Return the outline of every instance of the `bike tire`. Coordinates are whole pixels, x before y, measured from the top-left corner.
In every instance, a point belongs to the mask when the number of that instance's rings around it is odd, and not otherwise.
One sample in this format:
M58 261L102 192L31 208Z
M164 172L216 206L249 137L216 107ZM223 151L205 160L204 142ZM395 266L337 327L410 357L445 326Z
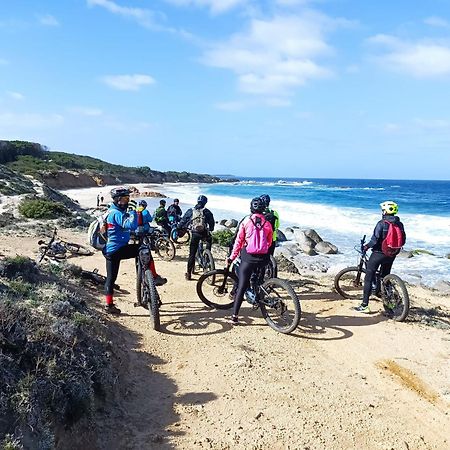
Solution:
M160 331L159 299L159 298L151 271L148 268L144 273L143 281L142 286L142 295L147 298L148 309L150 317L151 327L156 331Z
M160 256L163 260L167 261L170 261L174 259L176 251L173 243L169 238L165 237L159 237L155 242L155 250L159 257Z
M178 244L186 244L190 242L191 236L189 229L188 231L187 229L181 237L178 233L179 232L176 232L172 231L171 236L172 241Z
M76 255L85 256L89 256L93 255L93 251L89 248L85 246L79 244L67 242L64 242L63 245L69 252Z
M48 248L48 247L44 245L39 248L39 251L42 256L43 254L45 255L41 258L47 257L59 260L63 260L67 257L66 253L56 253L52 250Z
M405 320L409 313L410 303L409 295L405 284L401 278L393 274L389 274L383 278L382 283L381 295L382 297L383 305L386 315L393 320L401 322Z
M270 255L270 259L268 263L265 268L264 277L266 279L277 278L278 274L277 262L273 255Z
M288 334L292 332L297 328L301 315L301 308L299 299L291 285L286 281L275 277L264 282L260 288L260 297L259 304L263 317L269 326L276 331L284 334ZM292 308L292 314L290 311Z
M214 258L211 251L208 249L204 249L203 254L203 273L208 272L215 270L215 263ZM214 281L212 280L210 279L210 281Z
M364 283L364 278L366 271L364 268L359 269L355 266L351 266L353 267L348 267L342 270L335 276L334 283L334 287L337 292L343 297L349 299L355 299L362 300ZM358 273L360 274L358 279Z
M142 270L140 262L136 262L136 295L137 303L142 306Z
M201 275L197 283L196 288L197 294L202 302L209 307L221 310L230 309L233 305L233 301L232 294L237 286L238 280L237 276L233 273L228 271L227 280L223 292L221 289L226 271L225 269L215 269Z

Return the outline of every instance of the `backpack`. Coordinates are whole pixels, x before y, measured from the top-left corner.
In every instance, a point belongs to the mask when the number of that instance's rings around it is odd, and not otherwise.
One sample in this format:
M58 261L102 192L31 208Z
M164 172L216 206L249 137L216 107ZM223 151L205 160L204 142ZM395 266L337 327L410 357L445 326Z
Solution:
M386 236L382 242L381 247L383 254L389 257L393 257L398 254L405 243L404 235L401 228L398 224L387 221L383 221L388 224L388 230Z
M107 240L107 219L109 212L109 211L101 215L91 222L88 229L88 243L94 248L98 250L103 250L106 244Z
M192 218L190 222L190 227L191 231L199 233L203 233L206 229L206 223L204 213L204 209L202 208L198 209L194 208L192 214Z
M268 242L267 237L267 230L272 231L272 226L268 220L264 220L262 223L261 217L254 215L250 217L249 221L246 225L246 235L249 231L249 235L247 239L246 248L247 253L252 254L267 254L269 250L271 243Z

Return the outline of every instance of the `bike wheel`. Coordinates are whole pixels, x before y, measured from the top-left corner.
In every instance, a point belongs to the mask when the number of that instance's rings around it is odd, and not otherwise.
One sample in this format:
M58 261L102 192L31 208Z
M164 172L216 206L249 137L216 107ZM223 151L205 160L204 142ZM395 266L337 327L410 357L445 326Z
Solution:
M343 297L349 299L357 299L362 300L363 292L364 280L366 271L362 268L360 271L357 266L353 267L349 267L342 270L335 276L334 282L334 286L337 292Z
M142 306L143 306L142 301L142 270L141 266L139 262L136 262L136 295L137 303Z
M201 301L209 307L223 310L232 308L233 303L233 294L238 282L237 276L233 272L228 272L227 278L224 284L224 280L226 272L225 269L216 269L202 274L199 279L196 286L197 293Z
M40 254L53 259L61 260L66 259L66 255L65 251L63 252L56 252L50 248L44 245L39 248L39 250Z
M160 256L163 260L167 261L170 261L174 259L175 255L175 247L173 243L169 238L165 237L161 237L156 240L155 245L155 250L159 257Z
M74 243L64 242L63 245L70 253L77 255L85 256L89 256L93 254L93 251L89 248L85 246L78 244Z
M260 288L260 296L259 303L262 314L269 326L276 331L284 334L288 334L295 330L299 322L301 314L300 302L292 287L287 281L276 278L272 278L264 282Z
M390 274L383 278L382 282L381 293L384 308L387 316L396 321L404 321L409 313L410 301L408 292L402 279L396 275Z
M277 278L278 273L277 264L277 263L273 255L270 255L270 259L265 269L264 275L264 279Z
M215 270L215 263L214 258L211 251L209 249L205 249L203 252L203 273ZM209 282L213 282L214 281L210 278L209 277Z
M172 231L171 236L172 241L177 243L180 244L187 244L190 240L191 236L189 230L180 233L179 231Z
M142 302L147 304L152 328L156 331L160 330L159 300L159 296L155 285L153 276L150 270L145 270L142 285Z

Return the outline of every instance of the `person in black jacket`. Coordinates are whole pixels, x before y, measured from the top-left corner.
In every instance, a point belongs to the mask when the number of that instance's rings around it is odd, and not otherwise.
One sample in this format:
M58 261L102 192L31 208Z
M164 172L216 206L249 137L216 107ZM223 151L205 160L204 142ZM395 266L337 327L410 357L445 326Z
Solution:
M184 277L188 280L191 280L195 265L195 257L200 239L206 241L206 247L211 250L212 242L211 232L214 230L215 222L213 214L205 206L208 200L206 196L200 195L197 200L197 203L194 207L187 210L178 225L178 230L190 229L192 236L190 243L189 255L187 265L187 271Z
M400 227L403 235L403 242L407 241L403 225L399 218L396 214L398 213L398 205L392 201L387 201L380 204L382 212L382 219L376 225L372 236L370 240L364 247L364 252L371 248L372 252L367 264L363 292L363 299L361 304L353 309L363 313L370 313L368 305L373 283L375 280L375 273L381 265L381 276L382 278L390 273L394 261L396 256L386 256L382 250L382 242L386 237L389 227L389 222L394 223Z

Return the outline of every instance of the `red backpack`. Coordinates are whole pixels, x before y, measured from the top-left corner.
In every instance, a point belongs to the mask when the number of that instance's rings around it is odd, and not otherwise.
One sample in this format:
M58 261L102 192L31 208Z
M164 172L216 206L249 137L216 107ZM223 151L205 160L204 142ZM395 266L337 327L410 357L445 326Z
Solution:
M383 253L387 256L392 257L398 254L405 243L404 234L401 228L398 224L387 221L383 221L388 224L388 230L385 238L382 242L381 249Z

